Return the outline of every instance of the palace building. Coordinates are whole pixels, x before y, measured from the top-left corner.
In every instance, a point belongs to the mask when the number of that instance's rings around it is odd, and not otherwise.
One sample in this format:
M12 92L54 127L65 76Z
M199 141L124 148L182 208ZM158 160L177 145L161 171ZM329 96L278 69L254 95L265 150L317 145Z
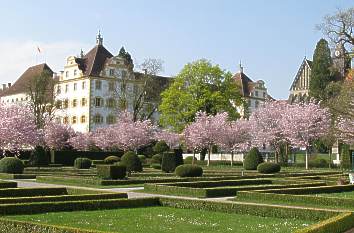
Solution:
M237 82L241 89L241 94L245 100L246 104L246 106L237 106L239 114L240 112L241 117L247 117L256 109L263 103L267 100L271 100L272 98L268 93L265 84L264 80L260 80L254 81L247 76L244 72L244 70L241 64L239 66L239 72L235 73L233 77L236 82Z

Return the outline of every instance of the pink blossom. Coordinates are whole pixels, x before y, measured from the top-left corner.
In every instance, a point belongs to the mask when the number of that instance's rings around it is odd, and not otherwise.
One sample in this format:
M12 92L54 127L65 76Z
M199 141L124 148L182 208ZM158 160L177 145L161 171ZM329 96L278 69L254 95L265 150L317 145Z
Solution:
M175 148L179 146L180 144L181 135L176 133L165 130L160 130L155 133L154 138L159 141L161 140L165 141L170 148Z
M92 133L84 133L76 132L76 135L68 140L71 146L75 149L81 151L86 151L88 150L90 145L94 144L93 141L91 134Z
M49 148L57 150L61 150L69 147L69 139L76 135L74 131L70 126L53 122L48 122L45 124L44 131L44 139L45 143Z

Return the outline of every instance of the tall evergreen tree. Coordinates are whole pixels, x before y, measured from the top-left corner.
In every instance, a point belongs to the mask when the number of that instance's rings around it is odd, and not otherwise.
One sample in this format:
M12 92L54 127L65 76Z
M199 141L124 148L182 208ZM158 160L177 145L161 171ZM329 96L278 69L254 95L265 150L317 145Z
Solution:
M324 100L326 96L325 90L327 86L332 80L331 70L332 62L331 53L329 48L328 43L325 39L321 39L317 44L314 52L313 59L313 63L311 73L311 77L309 85L309 95L314 98L318 100Z

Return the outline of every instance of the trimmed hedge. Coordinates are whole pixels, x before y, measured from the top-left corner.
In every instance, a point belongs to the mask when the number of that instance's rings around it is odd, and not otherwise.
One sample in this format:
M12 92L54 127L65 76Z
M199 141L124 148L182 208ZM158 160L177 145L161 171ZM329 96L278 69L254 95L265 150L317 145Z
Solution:
M0 181L0 189L7 188L17 188L17 182L9 181Z
M58 202L67 201L72 201L91 200L95 200L123 198L128 198L128 195L125 193L103 193L101 194L89 194L69 195L47 196L24 197L10 198L1 198L0 200L0 204L8 204L23 203L42 202L55 202L60 201Z
M187 165L182 165L178 166L175 170L176 175L180 177L199 177L203 175L203 170L200 166L185 164Z
M126 166L126 171L130 173L131 172L142 172L143 170L142 164L139 158L134 152L130 151L127 151L121 158L121 164Z
M97 173L100 178L105 179L122 179L126 177L126 167L123 165L97 165Z
M5 157L0 160L0 173L5 173L18 174L22 174L24 170L24 166L23 162L19 159L15 157Z
M281 169L281 166L279 164L267 162L264 162L262 163L257 166L257 170L259 173L266 174L278 173Z
M0 189L0 197L23 197L40 196L59 195L66 195L68 194L66 188L58 187L38 187L36 188L10 188Z
M152 156L151 161L152 165L154 163L157 163L161 165L162 161L162 154L156 154Z
M179 154L178 154L174 152L164 152L162 157L161 170L168 173L173 172L175 171L176 167L183 164L183 158L181 159Z
M34 166L47 166L49 163L49 157L47 151L41 146L36 146L34 150L33 150L29 159L29 165Z
M158 198L141 198L139 199L116 199L94 200L71 201L53 202L35 202L31 203L9 204L4 204L0 205L0 215L30 214L45 213L50 212L73 211L79 211L96 210L105 209L128 208L154 206L160 205Z
M292 194L297 195L306 194L310 194L329 193L333 193L347 191L354 191L354 185L349 184L351 185L344 185L324 186L316 187L296 188L291 188L277 189L259 190L259 192L273 193L284 194Z
M202 200L160 197L160 205L165 206L186 209L195 209L220 212L252 215L265 217L288 218L300 219L314 221L322 220L330 218L336 216L340 213L339 211L323 210L317 209L295 208L283 206L266 205L249 203L239 203L227 202L217 201L219 202L212 201Z
M219 187L205 188L185 187L179 186L178 187L179 183L168 183L161 184L144 183L144 191L149 192L160 194L168 195L183 196L196 197L201 198L212 197L235 196L238 191L251 190L262 190L276 188L302 187L315 186L324 184L322 183L310 183L294 184L284 185L278 184L270 185L272 184L262 186L258 185L244 185L229 187Z
M169 151L170 148L169 147L165 141L161 140L162 141L158 141L153 147L153 152L154 150L155 154L163 154L161 153L165 152Z
M155 169L159 169L160 171L161 168L161 164L157 163L152 163L150 166Z
M109 156L107 157L103 160L105 164L113 164L119 162L121 160L120 157L116 156Z
M36 175L32 174L12 174L4 173L0 173L0 179L36 179Z
M78 158L76 159L75 159L74 163L74 167L78 169L89 169L91 167L92 163L92 161L90 159L86 158Z
M310 226L304 229L297 230L295 233L341 233L346 231L349 230L354 227L354 213L352 212L346 212L348 213L343 213L333 217L325 220L321 222Z
M339 207L346 209L347 208L354 208L354 199L347 198L333 197L327 197L308 195L298 195L284 194L266 193L254 191L241 191L237 193L237 200L251 201L255 200L258 202L274 202L279 203L294 204L298 205L302 204L306 204L322 206Z
M263 162L263 158L260 153L258 149L254 147L249 151L244 160L243 165L246 170L257 170L257 166L261 163Z

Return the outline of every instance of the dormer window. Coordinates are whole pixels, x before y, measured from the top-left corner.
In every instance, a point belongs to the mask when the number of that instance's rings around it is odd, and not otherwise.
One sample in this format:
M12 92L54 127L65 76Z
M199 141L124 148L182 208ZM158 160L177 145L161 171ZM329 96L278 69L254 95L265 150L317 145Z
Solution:
M109 71L109 75L112 76L114 76L114 72L115 74L114 69L110 69Z

